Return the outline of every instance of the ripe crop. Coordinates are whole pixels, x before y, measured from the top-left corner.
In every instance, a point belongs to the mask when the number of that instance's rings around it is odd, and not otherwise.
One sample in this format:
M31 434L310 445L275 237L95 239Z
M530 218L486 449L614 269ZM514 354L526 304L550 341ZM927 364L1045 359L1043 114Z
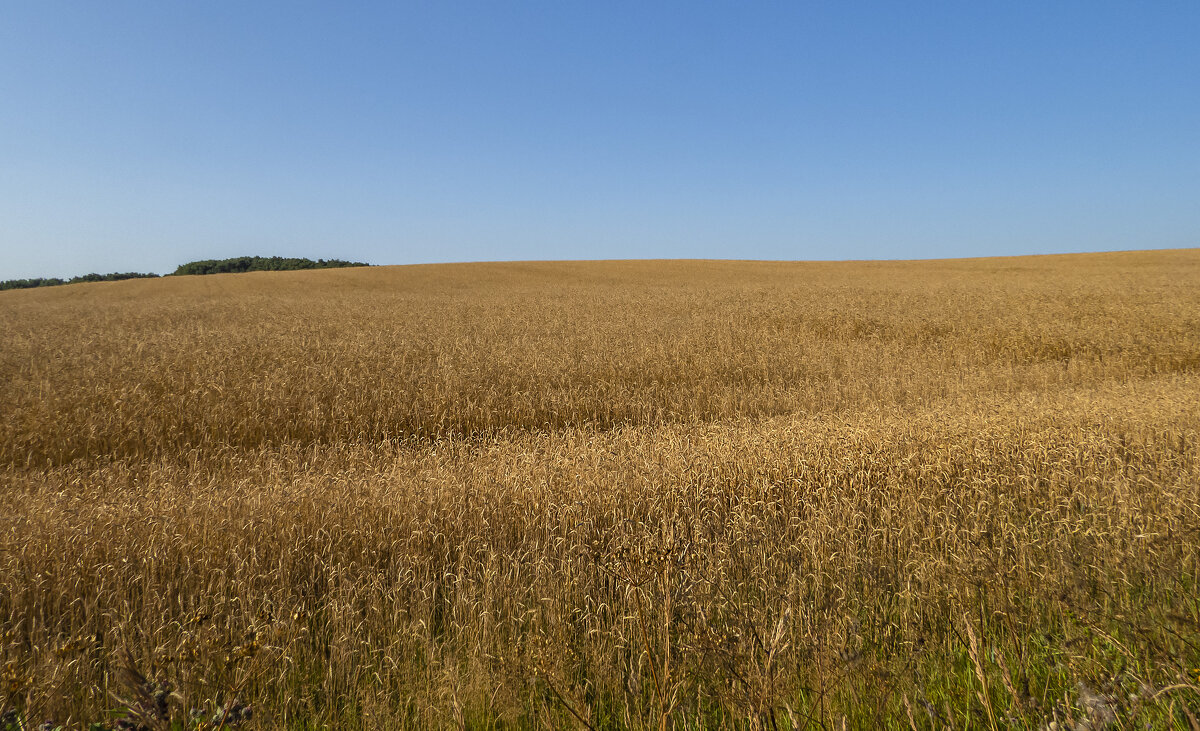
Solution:
M1114 722L1188 727L1200 711L1200 250L1026 258L874 263L622 262L431 265L134 280L0 293L0 714L79 725L117 709L147 729L181 723L303 728L504 727L668 728L1021 727Z

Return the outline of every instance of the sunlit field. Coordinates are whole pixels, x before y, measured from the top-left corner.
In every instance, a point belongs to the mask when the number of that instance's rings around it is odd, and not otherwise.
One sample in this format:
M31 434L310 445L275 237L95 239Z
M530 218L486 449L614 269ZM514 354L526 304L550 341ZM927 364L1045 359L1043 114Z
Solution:
M624 262L462 264L178 277L0 292L0 714L11 723L138 728L458 728L727 729L1200 727L1200 250L888 263Z

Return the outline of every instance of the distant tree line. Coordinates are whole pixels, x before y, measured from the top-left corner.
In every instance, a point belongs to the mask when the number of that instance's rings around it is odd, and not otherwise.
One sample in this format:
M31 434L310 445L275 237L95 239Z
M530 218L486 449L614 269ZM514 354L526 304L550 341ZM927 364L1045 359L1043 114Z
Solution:
M226 273L238 273L254 271L277 271L369 266L368 264L334 259L330 260L320 259L315 261L307 258L289 258L274 256L276 257L240 257L221 260L205 260L190 262L179 266L172 275L196 275Z
M170 275L199 275L225 273L237 273L253 271L278 271L368 266L368 264L334 259L328 260L323 259L313 260L305 258L275 257L239 257L221 260L204 260L191 262L181 265ZM67 279L55 278L36 278L5 280L0 281L0 290L33 288L87 282L114 281L139 278L158 278L160 274L129 272L102 274L92 273Z
M128 273L111 273L105 274L91 273L66 279L56 278L35 278L6 280L0 281L0 290L32 288L89 282L112 281L140 278L155 278L160 275L150 273L126 272Z

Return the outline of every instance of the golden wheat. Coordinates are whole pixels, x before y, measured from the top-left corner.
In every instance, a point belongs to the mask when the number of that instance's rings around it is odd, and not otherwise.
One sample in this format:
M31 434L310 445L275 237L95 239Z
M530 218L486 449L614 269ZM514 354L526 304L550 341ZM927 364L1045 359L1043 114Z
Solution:
M549 726L609 728L988 726L1121 722L1186 725L1200 702L1200 251L1176 251L967 261L880 263L625 262L450 265L140 280L0 294L0 712L78 725L116 707L147 728L167 728L203 708L190 724L347 728Z

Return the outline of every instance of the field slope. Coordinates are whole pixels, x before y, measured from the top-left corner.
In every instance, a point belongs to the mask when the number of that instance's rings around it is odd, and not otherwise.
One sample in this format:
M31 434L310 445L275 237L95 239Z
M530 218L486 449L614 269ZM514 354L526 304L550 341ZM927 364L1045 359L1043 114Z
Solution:
M812 263L678 261L460 264L161 278L0 293L0 716L79 725L117 709L148 728L168 728L198 709L230 726L269 728L787 728L1137 726L1200 728L1200 320L1200 250L939 261Z

